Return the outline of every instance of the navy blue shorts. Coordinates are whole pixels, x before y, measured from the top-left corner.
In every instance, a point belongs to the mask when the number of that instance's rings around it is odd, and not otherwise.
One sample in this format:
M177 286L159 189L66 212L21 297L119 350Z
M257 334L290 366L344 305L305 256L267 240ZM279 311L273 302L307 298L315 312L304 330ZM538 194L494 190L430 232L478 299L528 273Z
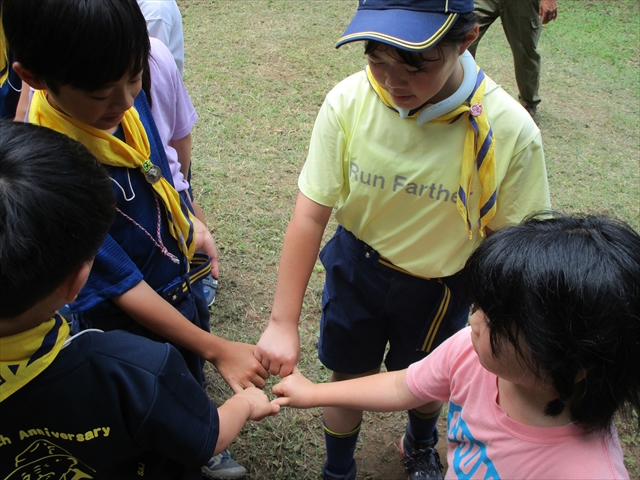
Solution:
M321 362L330 370L346 374L361 374L377 368L384 362L389 371L400 370L423 358L441 343L466 325L469 315L470 305L462 290L459 273L450 277L430 280L416 277L380 263L378 253L339 225L336 233L319 254L326 271L326 277L322 301L322 313L318 351Z

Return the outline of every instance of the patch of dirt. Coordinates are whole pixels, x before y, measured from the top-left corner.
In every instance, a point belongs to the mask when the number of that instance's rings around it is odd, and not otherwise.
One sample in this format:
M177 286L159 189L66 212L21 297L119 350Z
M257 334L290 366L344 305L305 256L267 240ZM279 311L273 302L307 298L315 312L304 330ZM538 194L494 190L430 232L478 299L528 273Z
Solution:
M399 448L399 441L404 433L406 420L406 412L381 414L365 413L359 444L355 456L357 464L359 480L406 480L407 478ZM440 435L440 440L436 446L445 472L447 467L446 414L444 411L438 423L438 428Z

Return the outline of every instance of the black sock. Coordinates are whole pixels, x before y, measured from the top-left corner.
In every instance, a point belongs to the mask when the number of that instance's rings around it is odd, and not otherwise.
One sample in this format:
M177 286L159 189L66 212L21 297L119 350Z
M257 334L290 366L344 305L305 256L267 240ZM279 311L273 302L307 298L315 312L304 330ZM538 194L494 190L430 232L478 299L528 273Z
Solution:
M426 414L421 413L415 410L416 409L408 411L408 416L409 420L407 424L406 431L409 438L412 442L422 446L435 443L437 440L437 423L441 409L441 408L434 412Z
M325 425L323 419L323 424L327 458L325 468L330 472L337 475L342 475L348 473L351 468L354 461L354 454L359 432L360 431L361 423L358 424L356 428L349 432L345 433L339 433L329 430Z

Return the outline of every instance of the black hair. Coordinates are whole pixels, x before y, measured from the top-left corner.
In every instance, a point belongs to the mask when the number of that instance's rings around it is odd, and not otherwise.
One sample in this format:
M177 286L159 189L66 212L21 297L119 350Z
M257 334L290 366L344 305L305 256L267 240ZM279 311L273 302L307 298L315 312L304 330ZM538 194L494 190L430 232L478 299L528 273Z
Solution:
M51 293L83 263L93 258L105 238L115 215L115 201L109 175L86 147L66 136L47 128L18 122L2 121L0 125L0 317L9 318L21 314Z
M400 62L411 66L415 68L421 68L425 62L434 61L431 55L425 58L424 53L434 50L438 51L439 55L439 59L443 57L442 46L458 46L462 44L468 32L472 30L477 24L477 15L473 12L470 13L460 14L455 22L450 29L440 41L431 49L424 52L417 52L398 48L379 41L369 40L365 41L365 55L371 54L379 48L390 48L394 55Z
M8 46L14 54L17 61L38 79L46 82L48 88L55 94L60 86L66 85L86 91L94 91L120 79L127 73L148 72L148 61L150 46L146 23L136 0L2 0L2 21ZM149 77L147 73L146 80L148 85Z
M520 225L500 230L483 242L470 257L463 274L464 285L471 301L486 314L493 354L497 357L506 341L510 343L529 369L541 379L552 384L560 397L546 406L546 415L557 416L568 406L571 419L588 430L609 429L614 414L619 410L625 414L640 408L640 258L640 236L628 225L612 218L584 215L569 216L546 213L530 217Z

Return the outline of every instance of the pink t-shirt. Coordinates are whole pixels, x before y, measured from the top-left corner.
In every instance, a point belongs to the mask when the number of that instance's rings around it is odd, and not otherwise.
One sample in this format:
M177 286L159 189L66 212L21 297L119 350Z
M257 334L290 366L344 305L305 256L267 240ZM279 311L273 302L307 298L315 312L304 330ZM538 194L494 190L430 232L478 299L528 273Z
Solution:
M180 171L180 166L176 150L168 145L169 141L183 138L189 134L198 117L183 82L170 51L161 41L155 38L150 38L151 46L151 54L149 62L151 79L152 115L163 143L176 190L179 192L187 189L189 184Z
M484 369L480 364L471 342L471 329L467 327L453 336L422 361L412 364L408 369L407 382L410 389L418 398L448 400L447 438L449 442L447 479L560 479L629 479L628 474L624 466L622 450L616 433L610 438L600 433L586 434L576 424L557 427L535 427L514 422L497 403L497 376Z

